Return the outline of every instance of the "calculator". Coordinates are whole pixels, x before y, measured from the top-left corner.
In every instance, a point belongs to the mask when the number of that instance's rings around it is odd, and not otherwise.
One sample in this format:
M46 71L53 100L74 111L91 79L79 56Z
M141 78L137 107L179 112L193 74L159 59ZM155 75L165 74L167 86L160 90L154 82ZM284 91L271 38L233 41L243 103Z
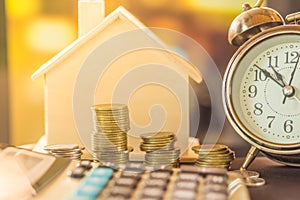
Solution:
M33 199L55 199L78 200L239 200L241 199L246 200L250 199L249 193L247 188L244 184L243 179L237 174L221 168L198 167L191 165L182 165L178 168L164 169L150 169L146 167L140 162L128 162L125 167L119 168L108 167L89 160L82 160L80 161L72 161L68 168L46 188L37 194Z

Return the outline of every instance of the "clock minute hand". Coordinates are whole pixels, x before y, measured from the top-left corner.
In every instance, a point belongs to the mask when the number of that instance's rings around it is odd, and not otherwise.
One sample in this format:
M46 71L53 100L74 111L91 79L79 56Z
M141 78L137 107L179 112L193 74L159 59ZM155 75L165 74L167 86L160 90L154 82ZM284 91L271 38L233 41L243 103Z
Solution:
M300 54L297 59L297 61L293 70L291 74L291 77L289 83L290 86L292 82L297 68L299 62Z
M291 86L292 81L293 81L294 76L298 65L300 57L300 55L298 55L297 62L296 60L295 66L291 74L291 78L290 78L288 86ZM285 104L285 103L287 96L285 95L282 103Z
M261 70L263 74L264 72L264 75L272 80L280 86L283 87L286 85L277 81L279 80L277 80L272 76L270 72L269 72L265 69L263 69L257 65L254 66L256 67L260 70Z

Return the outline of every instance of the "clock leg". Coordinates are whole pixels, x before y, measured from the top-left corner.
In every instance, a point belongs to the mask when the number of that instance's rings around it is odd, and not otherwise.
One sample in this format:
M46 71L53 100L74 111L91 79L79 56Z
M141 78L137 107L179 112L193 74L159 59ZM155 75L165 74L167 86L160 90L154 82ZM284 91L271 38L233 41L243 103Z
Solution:
M242 170L246 170L255 158L256 157L260 150L257 148L253 146L252 145L248 152L244 162L241 168L239 169Z
M249 150L244 162L240 170L234 170L234 172L240 174L243 178L246 185L249 186L253 187L254 186L261 186L265 184L265 180L263 178L259 178L259 173L255 171L248 171L247 169L252 162L255 158L259 152L259 149L253 146L251 146L250 150Z

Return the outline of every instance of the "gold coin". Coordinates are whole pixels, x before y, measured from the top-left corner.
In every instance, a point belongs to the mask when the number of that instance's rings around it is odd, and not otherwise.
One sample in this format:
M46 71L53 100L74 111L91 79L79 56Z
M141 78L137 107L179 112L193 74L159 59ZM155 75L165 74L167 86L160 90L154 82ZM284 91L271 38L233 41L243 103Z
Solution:
M95 152L113 152L122 151L126 151L127 149L127 147L125 146L118 146L104 147L100 146L102 147L96 147L92 146L92 151Z
M234 155L233 154L230 154L226 155L205 155L199 156L199 159L203 159L216 160L232 160L234 159Z
M121 132L126 133L131 129L118 129L106 128L102 128L98 127L97 129L98 131L103 133L106 134L120 133Z
M167 153L172 152L180 153L180 148L178 147L173 147L172 149L168 150L163 149L161 150L156 151L150 154L150 155L153 154L163 154Z
M98 104L93 106L92 109L95 110L103 111L110 110L124 110L124 109L126 110L127 109L127 105L123 104L113 103L115 104Z
M140 146L140 150L147 152L152 152L162 150L171 150L174 148L172 147L148 147Z
M215 161L201 160L197 160L196 162L200 164L215 165L227 165L231 163L231 161Z
M167 154L163 155L165 154L162 154L158 155L154 155L156 156L151 155L151 156L148 155L144 156L150 159L171 159L175 158L178 159L180 155L178 154Z
M200 145L192 147L192 149L195 153L204 152L214 152L225 151L229 148L225 145L217 144L214 145L208 144L204 145Z
M173 154L160 154L152 155L146 154L145 157L148 158L153 159L151 158L155 159L158 159L165 158L165 159L177 157L176 158L180 157L179 156L179 154L175 153L171 153Z
M175 138L169 138L167 139L143 139L143 142L146 143L150 143L154 144L159 143L166 143L175 142L178 140Z
M92 134L92 137L97 138L101 138L99 139L104 138L126 138L127 136L128 135L122 132L117 132L119 133L106 133L96 134Z
M107 133L103 132L95 132L91 134L96 136L94 137L99 137L97 136L101 137L105 137L112 136L112 137L117 136L115 137L120 136L126 136L128 135L124 132L120 131L121 132L110 132L112 133L106 132Z
M129 124L129 121L126 117L126 120L115 120L117 119L108 120L106 117L105 120L97 120L96 123L99 124L104 124L102 125L111 124L117 124L115 125L121 124L125 125Z
M141 143L141 146L148 147L163 147L168 145L171 146L175 144L173 143L160 143L162 144L156 143L155 144L149 143Z
M140 136L143 140L152 139L157 139L170 138L174 138L175 136L175 134L171 132L159 132L155 133L149 133L143 134Z
M207 156L205 155L212 156L225 155L230 153L230 150L228 149L220 151L201 152L193 151L200 156Z

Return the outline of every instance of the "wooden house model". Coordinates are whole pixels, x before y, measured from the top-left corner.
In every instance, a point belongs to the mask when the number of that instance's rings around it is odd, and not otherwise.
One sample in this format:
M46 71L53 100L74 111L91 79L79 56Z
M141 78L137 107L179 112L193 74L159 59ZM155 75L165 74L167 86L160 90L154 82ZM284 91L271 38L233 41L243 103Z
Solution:
M76 40L43 65L32 75L32 80L44 76L45 92L45 133L47 144L66 143L77 143L87 147L88 152L91 148L90 135L93 129L92 115L90 107L96 104L105 103L123 103L128 105L129 109L132 129L128 133L129 146L134 147L136 155L140 155L139 148L140 142L139 135L146 132L152 132L161 130L174 131L177 135L177 143L183 152L188 147L189 131L189 77L200 83L202 78L198 70L183 58L167 50L159 38L123 7L118 8L104 18L104 3L100 0L79 0L78 6L79 10L78 15L79 36ZM154 120L156 125L152 126Z

